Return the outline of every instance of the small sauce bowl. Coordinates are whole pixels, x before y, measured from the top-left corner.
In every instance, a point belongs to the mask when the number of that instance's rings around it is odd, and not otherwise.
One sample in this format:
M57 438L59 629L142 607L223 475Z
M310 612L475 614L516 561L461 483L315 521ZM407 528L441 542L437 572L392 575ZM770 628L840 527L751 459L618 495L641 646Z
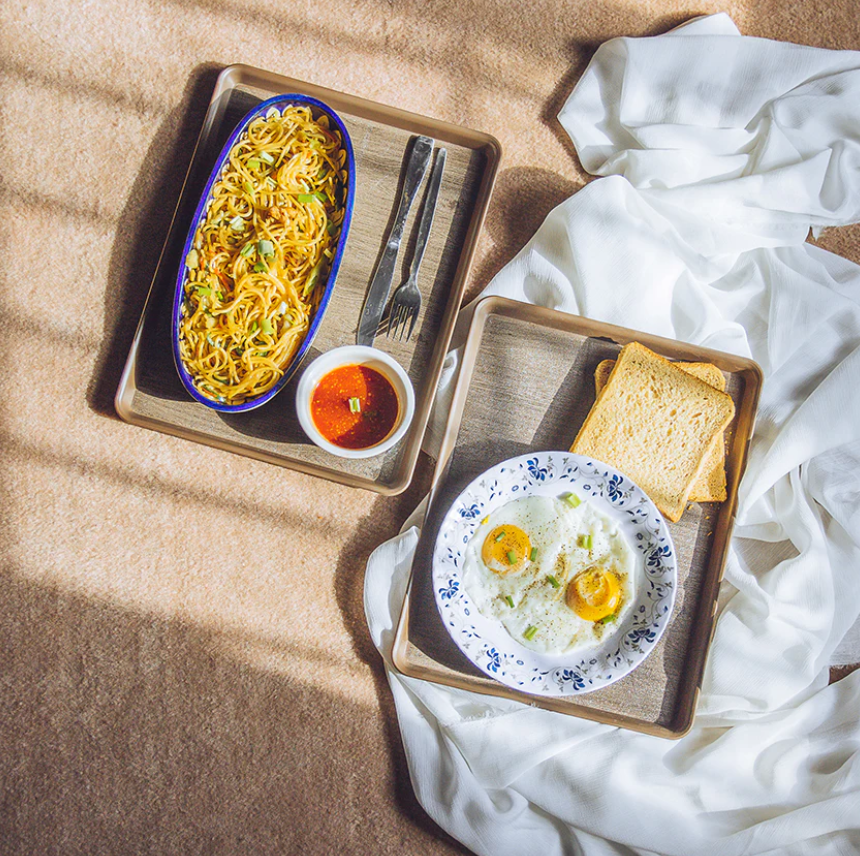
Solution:
M414 416L415 398L413 386L407 374L397 361L383 351L367 346L349 345L336 348L321 355L306 368L299 382L296 395L297 414L301 425L306 434L318 447L338 457L356 459L368 458L387 452L403 438ZM397 414L390 429L381 439L366 447L352 448L336 444L325 436L317 425L312 415L312 401L321 381L332 371L347 366L365 367L379 373L391 384L397 399Z

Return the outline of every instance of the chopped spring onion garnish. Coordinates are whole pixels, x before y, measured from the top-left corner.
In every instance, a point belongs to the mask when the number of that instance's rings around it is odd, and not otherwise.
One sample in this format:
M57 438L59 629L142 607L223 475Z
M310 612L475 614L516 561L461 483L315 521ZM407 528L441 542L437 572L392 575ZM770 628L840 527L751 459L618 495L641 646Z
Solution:
M198 294L206 296L211 296L211 288L202 286L197 286L195 289Z
M536 547L532 547L530 551L529 559L533 562L536 559L538 551Z
M242 183L244 189L249 195L254 196L254 188L252 182L246 181Z
M253 242L249 242L244 246L240 252L241 256L246 258L250 256L254 251L256 246Z
M578 536L577 542L578 546L588 550L592 549L593 543L592 534L583 534Z
M507 551L506 555L509 565L513 565L517 563L517 557L515 552L511 550L512 551Z
M581 503L581 499L574 493L571 492L564 494L561 498L568 504L573 508L578 507Z
M298 194L297 197L298 202L305 204L313 202L317 200L316 194L302 193L304 194Z
M259 154L259 159L270 165L274 164L275 160L273 156L269 153L264 151Z
M494 540L497 543L501 541L505 536L505 531L500 531L497 535Z
M514 603L513 599L511 595L505 595L505 600L509 607L513 608L514 607Z
M265 257L274 256L274 246L272 242L267 240L260 240L257 244L257 249L261 256Z
M325 261L320 260L311 271L303 288L303 296L307 297L310 293L315 285Z
M287 311L287 303L284 301L282 301L279 307L279 314L284 315Z
M559 589L560 585L559 581L552 575L547 575L547 579L554 589Z
M361 406L360 399L356 397L351 397L349 400L349 407L351 413L361 413Z
M253 158L248 161L248 167L254 169L259 169L261 165L261 161L257 158Z
M265 263L261 262L257 262L253 267L253 271L259 273L266 272L268 269Z
M528 627L525 631L523 635L526 640L532 640L536 634L538 629L536 626L533 625Z
M249 329L249 332L253 334L257 329L258 325L256 321L253 321Z
M614 622L617 618L617 613L612 613L599 620L603 625L608 624Z
M262 318L260 323L260 327L263 333L270 334L274 333L274 328L269 319L264 317Z
M245 224L243 219L240 215L236 215L229 223L229 226L235 231L244 231Z

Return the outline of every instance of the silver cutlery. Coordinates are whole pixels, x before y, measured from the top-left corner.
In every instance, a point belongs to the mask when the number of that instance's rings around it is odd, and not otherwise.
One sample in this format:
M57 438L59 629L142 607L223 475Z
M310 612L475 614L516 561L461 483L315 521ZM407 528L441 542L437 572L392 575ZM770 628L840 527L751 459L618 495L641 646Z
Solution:
M397 336L401 341L406 330L406 341L410 340L421 306L421 295L417 285L417 277L424 254L435 213L442 176L444 171L447 153L445 148L440 148L437 152L419 225L414 254L408 277L395 291L389 315L387 335Z
M367 293L359 324L356 341L360 345L371 345L377 333L386 303L393 278L395 266L407 217L413 200L421 184L433 151L434 140L425 136L418 136L415 140L407 162L406 171L396 215L387 239L385 247Z

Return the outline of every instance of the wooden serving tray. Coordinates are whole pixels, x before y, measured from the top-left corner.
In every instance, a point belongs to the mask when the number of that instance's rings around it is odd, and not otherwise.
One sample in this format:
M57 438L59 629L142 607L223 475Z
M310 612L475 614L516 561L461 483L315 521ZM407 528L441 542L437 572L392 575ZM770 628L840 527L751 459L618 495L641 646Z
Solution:
M520 700L537 706L667 738L680 738L691 727L713 630L718 594L734 519L738 486L745 464L762 382L761 369L751 360L498 297L489 297L477 303L464 350L451 410L394 645L394 665L404 674L478 692ZM442 518L456 497L473 479L498 462L536 450L568 450L595 399L594 371L601 360L615 357L622 345L635 340L672 360L712 362L724 372L737 413L726 434L727 499L724 503L690 504L679 523L668 523L678 556L678 589L673 616L657 647L637 669L607 688L569 698L548 698L512 690L484 675L458 650L439 617L432 589L431 568L433 548Z
M405 490L412 477L477 240L489 202L501 154L500 144L491 136L250 67L235 64L220 73L115 399L117 413L127 422L390 496ZM390 353L406 370L416 390L416 412L408 435L388 453L370 459L348 460L331 455L314 446L301 430L295 410L295 393L301 369L272 401L248 413L224 415L194 401L181 386L171 352L171 305L182 246L198 199L221 149L232 130L252 106L276 94L307 94L327 104L342 117L352 140L356 159L355 202L352 224L331 302L303 365L322 353L343 344L354 344L364 298L395 211L397 193L410 140L420 133L431 137L448 151L434 222L418 280L424 303L410 342L377 337L375 346ZM425 191L422 187L407 222L392 290L405 278L412 256L413 236Z

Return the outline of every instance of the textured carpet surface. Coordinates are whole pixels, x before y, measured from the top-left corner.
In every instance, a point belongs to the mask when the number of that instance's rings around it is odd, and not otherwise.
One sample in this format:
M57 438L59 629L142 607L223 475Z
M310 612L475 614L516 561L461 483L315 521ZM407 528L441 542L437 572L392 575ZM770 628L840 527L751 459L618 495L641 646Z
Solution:
M423 459L407 493L387 499L125 424L113 413L113 397L217 73L238 61L489 132L504 145L502 170L467 289L470 297L524 244L549 210L587 180L554 116L599 43L613 36L656 34L698 13L727 10L744 33L830 48L860 49L856 3L758 2L547 2L412 1L115 0L0 2L0 248L0 577L0 850L5 854L192 854L463 853L418 807L411 790L390 695L365 626L361 596L366 556L395 531L429 487L430 465ZM860 262L860 228L822 235L821 245Z

